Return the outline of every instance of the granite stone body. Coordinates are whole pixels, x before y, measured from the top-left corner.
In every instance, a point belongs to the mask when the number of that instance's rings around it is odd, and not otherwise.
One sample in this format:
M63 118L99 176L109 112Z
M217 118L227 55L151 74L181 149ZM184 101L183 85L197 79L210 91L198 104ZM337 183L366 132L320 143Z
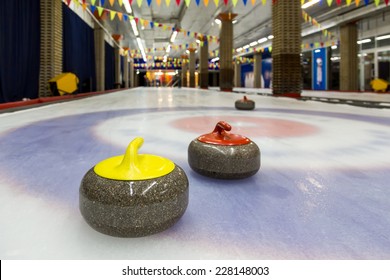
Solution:
M251 141L250 143L242 145L218 145L201 142L196 139L190 143L188 150L188 161L191 168L195 171L202 175L214 178L223 179L242 179L254 175L260 168L260 150L256 144Z
M132 181L107 179L100 176L95 173L93 168L88 171L81 182L79 207L82 215L90 226L99 232L113 236L124 237L139 237L149 235L160 232L170 227L176 223L184 213L187 207L189 194L188 187L188 179L185 173L179 166L175 165L174 170L168 174L157 178L145 180L136 180Z
M255 102L252 100L237 100L235 103L235 108L239 110L253 110L255 107Z

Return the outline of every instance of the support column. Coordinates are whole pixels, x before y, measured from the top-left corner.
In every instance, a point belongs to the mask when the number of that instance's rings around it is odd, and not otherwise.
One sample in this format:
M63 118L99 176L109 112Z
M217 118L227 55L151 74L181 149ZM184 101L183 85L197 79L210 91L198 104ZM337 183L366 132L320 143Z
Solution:
M356 91L359 89L358 64L358 50L357 39L358 35L357 26L355 23L350 23L340 27L340 90L349 91Z
M199 84L201 89L208 89L209 82L208 63L208 56L209 58L208 49L208 42L206 38L200 38L201 42L200 44L200 48L199 57L200 55L199 62Z
M181 85L182 87L186 87L188 86L187 81L188 62L188 56L184 55L181 56L182 60L182 66L181 81Z
M62 73L63 69L62 60L63 53L62 30L62 1L40 0L41 39L40 40L40 64L39 87L39 97L51 96L52 94L49 88L48 80Z
M190 53L189 56L189 87L194 88L195 88L195 74L196 62L195 53L196 49L194 48L190 48L188 49Z
M130 62L130 71L129 69L130 75L130 87L132 88L137 86L135 82L134 66L134 62L132 59Z
M114 49L115 57L115 88L120 88L121 86L121 58L120 51L119 47L115 45Z
M302 89L301 64L301 60L300 56L301 50L301 24L302 20L301 11L301 1L273 1L272 8L272 26L274 38L273 39L272 55L273 63L273 94L289 94L300 95Z
M233 79L234 73L232 56L233 44L233 25L232 21L238 14L226 13L222 13L217 17L221 20L220 39L220 80L219 78L220 84L220 91L232 91L233 85Z
M262 54L260 53L255 53L254 56L254 88L260 88L262 87L261 82L262 63Z
M124 74L123 72L124 79L123 77L124 82L124 86L126 89L129 88L129 63L127 54L124 58Z
M95 53L95 57L96 79L96 85L97 91L104 91L105 89L105 37L105 33L103 29L97 24L95 23L94 35Z
M241 62L238 60L236 60L234 66L234 87L241 87Z

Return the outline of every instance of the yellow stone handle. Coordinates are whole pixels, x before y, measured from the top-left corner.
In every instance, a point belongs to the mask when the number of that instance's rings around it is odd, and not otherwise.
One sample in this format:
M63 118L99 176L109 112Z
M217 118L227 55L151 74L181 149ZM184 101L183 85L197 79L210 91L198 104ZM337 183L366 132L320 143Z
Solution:
M136 170L136 173L141 173L139 162L138 150L140 149L144 142L144 139L140 137L136 137L133 141L131 141L127 148L122 161L118 167L117 166L118 169L127 170Z

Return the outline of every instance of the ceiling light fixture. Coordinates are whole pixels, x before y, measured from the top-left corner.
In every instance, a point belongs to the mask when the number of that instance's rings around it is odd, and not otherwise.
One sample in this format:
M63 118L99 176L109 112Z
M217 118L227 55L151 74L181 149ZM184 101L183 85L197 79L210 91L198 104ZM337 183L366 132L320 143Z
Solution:
M362 44L371 42L371 39L364 39L356 42L358 43L356 44Z
M140 50L144 61L147 62L145 51L141 40L140 37L137 37L137 40L138 46Z
M267 38L270 40L271 40L275 37L273 35L269 35Z
M390 39L390 33L389 35L385 35L377 37L376 36L376 40L381 40Z
M137 37L139 34L137 27L137 25L134 19L133 18L130 22L135 36Z
M175 30L172 34L170 40L170 41L172 44L175 40L178 32Z
M256 41L252 42L248 45L252 47L258 44L258 42Z
M166 50L166 53L169 53L171 48L171 44L170 46L169 44Z
M301 6L302 9L305 9L312 6L320 1L321 0L313 0L311 1L310 1L306 3Z
M251 46L248 45L246 45L241 48L246 49L247 49Z
M219 25L221 24L221 20L217 18L214 20L215 22L216 23Z
M130 14L132 13L132 9L130 4L129 1L123 1L123 3L125 7L127 13Z
M216 57L212 59L211 62L214 62L219 61L220 58L218 57Z
M267 42L265 41L269 40L265 37L264 37L260 39L259 38L258 43L262 44L261 43Z

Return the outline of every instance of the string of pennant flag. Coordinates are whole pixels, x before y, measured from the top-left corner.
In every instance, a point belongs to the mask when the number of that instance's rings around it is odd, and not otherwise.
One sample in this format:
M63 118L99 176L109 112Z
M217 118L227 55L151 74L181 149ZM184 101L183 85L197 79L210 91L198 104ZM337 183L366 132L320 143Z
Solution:
M105 2L109 2L112 7L117 1L120 6L123 6L123 1L128 1L132 5L138 5L139 8L146 2L147 5L150 6L155 2L159 6L161 6L163 1L161 0L126 0L91 0L91 4L95 5L96 2L100 2L101 6L104 6ZM368 6L370 0L320 0L318 4L320 5L326 1L329 7L334 3L339 6L345 3L349 6L354 2L356 6L359 6L361 2ZM184 2L188 8L193 0L175 0L176 5L179 6ZM230 1L234 7L238 4L239 0L222 0L224 5L228 5ZM256 2L262 2L262 5L266 5L268 0L250 0L251 4L255 6ZM374 0L377 7L381 2L387 5L389 4L390 0ZM210 0L203 0L203 6L208 7ZM164 3L168 8L171 4L171 0L165 0ZM221 1L221 0L212 0L217 8ZM195 0L196 6L200 6L201 0ZM85 0L82 0L82 5L86 7L88 5ZM249 1L247 0L242 0L243 4L246 6ZM302 5L311 0L301 0ZM68 5L73 1L71 0L65 0ZM278 0L272 0L272 4L278 3ZM77 5L78 0L73 0L76 4Z

